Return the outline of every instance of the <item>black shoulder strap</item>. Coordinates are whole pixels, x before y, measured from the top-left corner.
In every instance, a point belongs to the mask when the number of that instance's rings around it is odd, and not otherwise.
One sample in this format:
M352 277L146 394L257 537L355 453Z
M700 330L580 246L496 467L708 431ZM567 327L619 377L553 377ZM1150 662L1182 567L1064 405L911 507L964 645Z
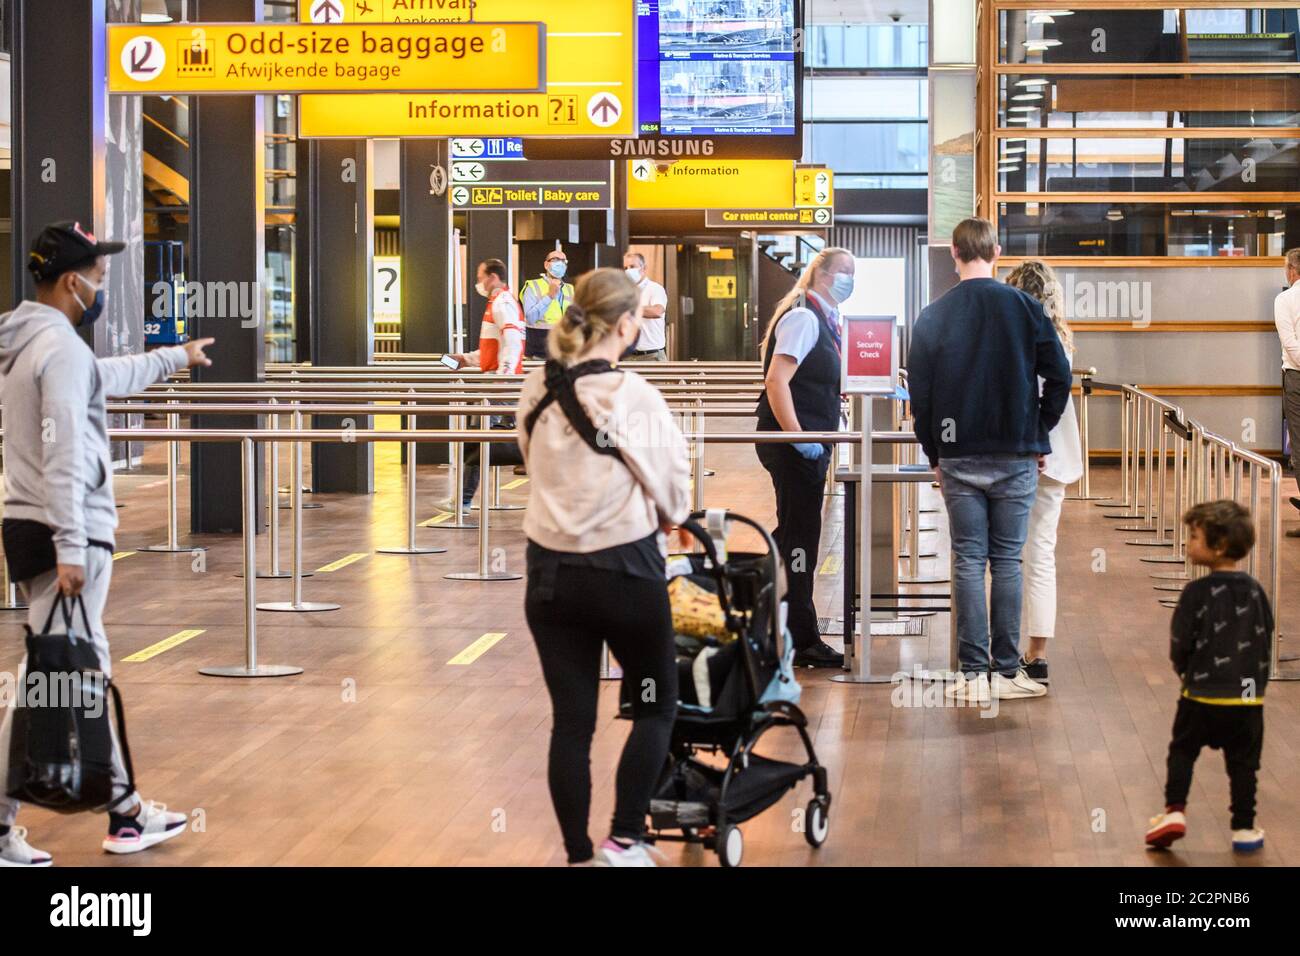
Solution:
M597 428L587 415L576 395L575 384L576 380L587 375L606 373L613 370L613 366L606 360L597 360L581 363L568 369L552 358L545 364L546 393L525 419L525 428L530 437L542 412L553 402L558 402L567 419L589 447L598 454L612 455L621 458L621 452L617 447L602 439Z

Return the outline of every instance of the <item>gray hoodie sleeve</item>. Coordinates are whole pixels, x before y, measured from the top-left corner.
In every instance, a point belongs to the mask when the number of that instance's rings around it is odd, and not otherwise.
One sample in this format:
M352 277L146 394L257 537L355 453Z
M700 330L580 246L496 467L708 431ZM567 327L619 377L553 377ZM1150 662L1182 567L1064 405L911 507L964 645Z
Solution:
M188 358L183 347L176 346L157 349L147 353L98 359L97 363L106 397L123 397L132 395L188 367Z
M83 474L86 459L84 430L87 422L87 409L91 402L94 378L93 355L88 349L65 349L40 370L42 434L42 461L46 491L46 520L51 529L59 563L84 566L87 543L84 515L84 504L88 478L99 478Z

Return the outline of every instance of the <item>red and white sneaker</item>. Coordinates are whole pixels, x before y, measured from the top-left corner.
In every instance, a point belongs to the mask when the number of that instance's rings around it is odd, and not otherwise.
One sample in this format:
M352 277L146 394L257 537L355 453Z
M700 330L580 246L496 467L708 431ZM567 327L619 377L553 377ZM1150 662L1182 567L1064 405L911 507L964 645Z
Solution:
M1186 821L1184 813L1175 811L1163 813L1151 818L1150 826L1146 834L1146 843L1148 847L1160 849L1168 848L1171 844L1185 836L1186 832Z
M47 853L33 848L26 841L27 831L25 827L13 826L7 835L0 837L0 867L48 867L52 865L52 857Z
M105 851L116 854L130 854L139 852L183 834L188 819L187 815L167 811L166 805L145 800L137 816L115 826L110 823L110 832L102 844Z

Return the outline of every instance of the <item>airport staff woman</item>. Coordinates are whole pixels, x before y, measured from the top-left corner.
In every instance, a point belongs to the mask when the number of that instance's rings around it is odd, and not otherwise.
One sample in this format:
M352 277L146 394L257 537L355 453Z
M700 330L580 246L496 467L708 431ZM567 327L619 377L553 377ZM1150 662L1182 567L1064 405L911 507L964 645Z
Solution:
M519 443L532 482L523 528L528 539L525 612L538 652L553 711L548 770L550 790L570 865L654 866L649 849L641 840L649 804L666 761L677 702L676 658L670 608L666 588L664 535L689 513L689 460L686 445L660 392L634 372L616 368L620 355L637 340L640 329L640 292L621 270L606 268L583 275L576 285L575 300L549 335L550 360L526 378L519 401ZM606 642L622 666L634 721L617 769L615 809L609 837L596 849L588 836L591 740L596 726L602 647Z
M839 307L853 292L855 264L852 254L845 249L827 248L817 255L788 295L779 303L762 345L765 385L757 410L759 431L837 431L841 421L841 327ZM777 526L773 533L786 566L789 610L788 624L796 650L795 664L802 666L842 667L844 657L821 640L813 597L821 529L821 517L825 482L833 447L816 443L756 444L758 458L771 477L776 494Z

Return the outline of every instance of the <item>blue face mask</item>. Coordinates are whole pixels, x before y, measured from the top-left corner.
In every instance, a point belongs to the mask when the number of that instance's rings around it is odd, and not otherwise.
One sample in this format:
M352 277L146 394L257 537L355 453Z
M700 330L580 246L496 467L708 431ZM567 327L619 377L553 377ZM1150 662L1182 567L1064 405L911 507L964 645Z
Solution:
M102 288L91 283L78 272L75 277L94 291L94 298L89 306L82 302L81 297L73 293L78 303L83 309L83 315L77 324L79 327L92 325L99 319L103 312L105 304L105 294Z
M551 276L556 279L563 279L567 272L567 262L558 260L549 263L548 271Z
M855 286L854 276L844 273L838 273L833 278L830 293L837 304L842 304L852 296Z

